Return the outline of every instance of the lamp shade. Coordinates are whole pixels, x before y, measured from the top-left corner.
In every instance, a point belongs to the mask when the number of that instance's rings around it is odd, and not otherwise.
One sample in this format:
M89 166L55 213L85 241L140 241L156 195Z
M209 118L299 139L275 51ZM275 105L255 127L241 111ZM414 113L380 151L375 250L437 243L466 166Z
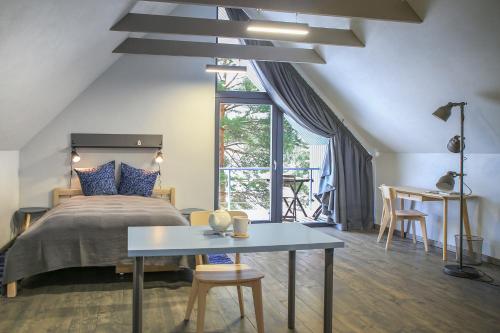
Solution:
M81 159L79 155L74 148L73 150L72 148L71 155L71 161L74 163L78 163Z
M461 141L460 136L457 135L450 139L447 145L447 148L450 152L455 153L460 153L461 149L460 144L461 146ZM463 148L465 148L465 146L463 143Z
M161 150L160 150L156 153L155 158L155 162L159 164L163 162L164 160L164 158Z
M440 190L445 192L449 192L453 191L455 185L455 181L454 178L456 175L454 172L450 171L447 174L439 178L438 182L436 183L436 187Z
M451 110L453 106L452 103L448 103L447 105L439 107L433 114L433 115L442 120L446 122L449 118L451 114Z

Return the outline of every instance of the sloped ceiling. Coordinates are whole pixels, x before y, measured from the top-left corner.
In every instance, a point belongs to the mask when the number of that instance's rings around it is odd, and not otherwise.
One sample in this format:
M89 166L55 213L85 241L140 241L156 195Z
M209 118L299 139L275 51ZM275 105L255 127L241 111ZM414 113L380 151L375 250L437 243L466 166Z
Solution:
M351 28L365 44L366 48L353 48L334 46L320 46L316 48L327 61L328 65L300 65L300 70L338 110L340 116L368 141L371 148L383 152L445 152L448 139L458 133L459 120L455 114L446 124L430 115L437 107L451 101L467 101L469 105L466 117L467 152L480 153L500 153L500 0L409 0L412 7L425 21L420 24L411 24L265 12L254 12L249 14L269 19L308 22L311 26ZM110 32L108 28L133 7L134 12L168 14L175 5L137 2L130 0L3 0L0 4L0 150L20 148L63 109L119 57L111 52L127 35L119 32Z
M138 3L134 0L1 0L0 8L0 150L14 150L19 149L47 124L114 62L120 55L112 54L112 50L127 37L126 33L110 32L109 28L122 16L131 10L138 12L167 14L176 6L171 4Z
M300 65L301 70L338 109L348 123L352 124L376 150L391 152L446 152L446 144L451 136L459 133L459 117L454 114L446 124L431 115L437 107L451 101L465 101L469 103L466 118L466 143L468 153L500 153L500 0L415 0L409 2L415 10L424 20L422 24L405 24L401 23L294 15L266 12L252 14L271 19L306 22L312 26L352 28L361 40L366 43L366 48L350 48L334 46L321 46L317 48L327 61L327 65Z

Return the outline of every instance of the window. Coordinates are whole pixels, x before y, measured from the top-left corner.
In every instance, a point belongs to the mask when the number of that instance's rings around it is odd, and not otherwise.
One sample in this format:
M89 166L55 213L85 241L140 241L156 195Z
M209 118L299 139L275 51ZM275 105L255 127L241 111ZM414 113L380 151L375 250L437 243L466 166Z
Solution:
M216 73L216 105L217 119L216 123L215 208L246 211L252 221L266 221L279 222L283 220L309 220L319 205L312 196L317 192L319 181L319 172L327 142L312 133L284 115L272 102L261 83L250 61L237 59L217 59L217 64L226 65L247 66L247 73ZM218 38L218 43L239 44L239 39ZM225 11L219 7L219 19L228 19Z

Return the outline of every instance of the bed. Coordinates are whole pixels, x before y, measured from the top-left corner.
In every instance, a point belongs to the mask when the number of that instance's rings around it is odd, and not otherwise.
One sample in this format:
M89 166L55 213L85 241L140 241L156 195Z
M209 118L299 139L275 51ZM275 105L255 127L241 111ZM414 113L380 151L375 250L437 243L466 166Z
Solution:
M151 198L135 196L110 195L94 196L83 196L80 189L55 189L53 193L53 208L42 217L30 228L18 237L8 252L3 283L8 284L8 296L15 296L16 281L26 277L50 271L72 267L117 266L126 272L127 248L127 226L174 225L188 225L187 221L174 206L175 202L175 191L173 187L154 191ZM162 258L162 266L167 265L174 269L189 266L187 257L174 257L172 258Z

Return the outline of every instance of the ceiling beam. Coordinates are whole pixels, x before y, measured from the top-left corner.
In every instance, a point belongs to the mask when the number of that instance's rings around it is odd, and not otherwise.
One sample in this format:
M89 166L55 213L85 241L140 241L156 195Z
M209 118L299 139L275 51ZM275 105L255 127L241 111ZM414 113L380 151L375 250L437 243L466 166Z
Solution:
M189 4L218 6L236 8L252 8L273 11L329 16L352 17L413 23L419 23L423 21L420 18L405 0L296 0L292 1L288 0L147 0L145 1L164 2L170 2L182 4Z
M221 44L206 42L196 42L153 39L128 38L114 50L113 53L179 56L219 58L228 58L280 62L305 63L323 64L327 63L312 49L288 48L283 47L261 46L246 46L234 44Z
M361 42L351 30L341 29L310 28L308 34L303 36L280 34L259 33L247 31L248 22L183 17L141 14L130 13L125 16L110 29L113 31L119 31L151 33L190 35L235 38L242 38L262 40L272 40L316 44L337 45L359 47L364 46Z

